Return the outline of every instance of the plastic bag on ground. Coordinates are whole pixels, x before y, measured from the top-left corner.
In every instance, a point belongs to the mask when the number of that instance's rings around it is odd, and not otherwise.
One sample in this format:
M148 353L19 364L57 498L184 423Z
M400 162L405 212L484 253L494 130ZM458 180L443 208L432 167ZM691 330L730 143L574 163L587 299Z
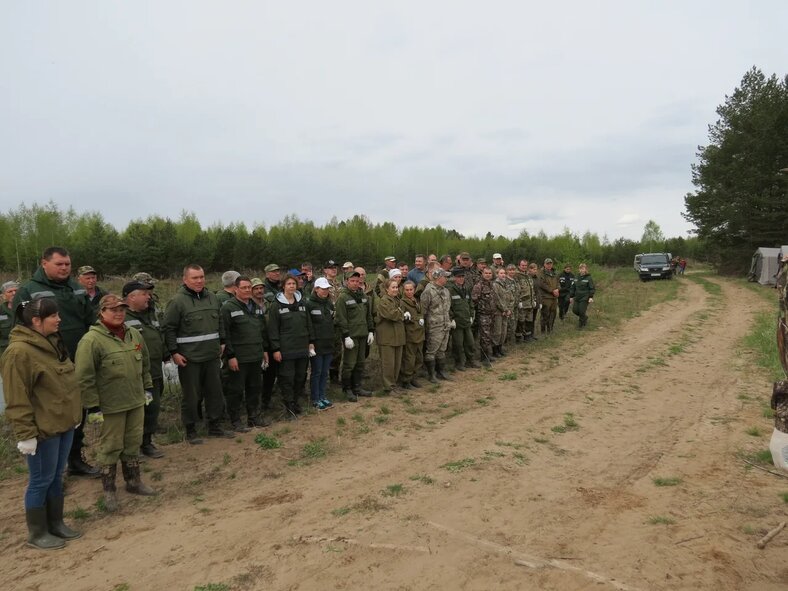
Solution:
M775 467L788 473L788 433L784 433L775 428L772 435L770 443L770 449Z

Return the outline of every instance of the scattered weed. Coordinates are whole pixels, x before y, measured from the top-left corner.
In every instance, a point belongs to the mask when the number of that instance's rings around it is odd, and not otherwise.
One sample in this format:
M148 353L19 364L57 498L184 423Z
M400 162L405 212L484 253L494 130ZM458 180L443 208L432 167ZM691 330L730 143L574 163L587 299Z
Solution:
M255 436L255 441L261 449L274 449L281 448L282 444L280 440L275 437L268 435L264 433L260 433Z
M379 412L383 415L389 415L391 412L390 408L388 406L384 405L382 405L379 410Z
M78 505L75 509L66 513L67 516L73 519L78 520L82 520L86 519L90 517L90 512L83 508Z
M513 452L512 456L515 460L515 463L521 466L526 464L529 462L528 461L527 457L523 454L519 452Z
M478 398L474 401L478 404L482 406L485 406L489 404L489 400L488 400L485 398Z
M364 418L360 413L356 413L351 416L352 420L358 423L362 423L364 422Z
M209 583L205 585L199 585L194 587L194 591L230 591L230 587L223 583Z
M506 372L497 378L501 381L512 381L516 380L518 376L516 372Z
M224 466L225 466L229 465L231 461L231 457L229 453L224 453L222 462Z
M485 459L489 459L495 457L505 457L506 454L501 452L495 451L486 450L484 453L485 455Z
M788 492L783 492L779 494L780 498L782 499L784 503L788 503Z
M346 424L346 419L343 417L338 417L336 421L337 426L345 426Z
M678 477L657 477L652 479L653 485L660 487L667 487L676 486L682 483L682 479Z
M441 466L440 467L445 469L452 473L456 473L461 471L467 468L475 465L475 458L464 458L466 459L458 460L453 462L449 462Z
M389 485L380 493L384 496L391 497L396 497L400 496L406 492L406 490L402 484L399 483L395 484Z
M648 519L648 522L653 525L671 525L675 523L675 520L669 517L665 516L657 515L659 516L653 516Z
M321 458L327 455L328 451L325 437L319 439L315 439L305 444L302 450L302 457L306 459L314 459Z
M273 431L273 435L277 437L280 437L289 434L292 430L289 426L285 426Z
M102 496L98 498L95 505L96 505L97 510L105 514L108 510L106 505L106 501L103 495Z
M116 585L115 585L112 590L113 591L129 591L130 587L128 583L121 583Z
M374 421L378 424L382 424L386 423L389 419L389 417L385 415L379 415L374 417Z
M495 445L502 447L510 447L516 449L520 449L524 447L524 445L523 444L505 441L495 441Z
M417 481L423 484L433 484L434 480L430 477L427 475L418 475L418 474L410 477L411 482L412 481Z
M545 438L539 437L534 437L533 440L537 443L543 444L548 443L549 440Z
M351 512L351 507L345 506L346 507L342 507L332 510L331 514L332 513L335 517L340 517L345 515Z
M756 437L760 437L763 433L760 428L756 426L757 427L751 427L746 430L745 433L751 436Z

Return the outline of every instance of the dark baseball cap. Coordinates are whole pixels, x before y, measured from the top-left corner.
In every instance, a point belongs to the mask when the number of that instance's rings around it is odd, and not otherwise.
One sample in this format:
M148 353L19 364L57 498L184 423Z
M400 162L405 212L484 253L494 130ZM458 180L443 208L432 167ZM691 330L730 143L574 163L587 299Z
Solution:
M122 290L122 294L124 298L134 291L139 290L150 290L154 289L154 286L150 284L137 281L131 281L124 284Z

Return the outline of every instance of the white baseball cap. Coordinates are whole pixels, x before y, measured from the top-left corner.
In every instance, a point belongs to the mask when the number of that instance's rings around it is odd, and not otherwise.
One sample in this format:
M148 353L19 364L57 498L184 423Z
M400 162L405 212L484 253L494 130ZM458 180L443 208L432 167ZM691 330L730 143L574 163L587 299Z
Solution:
M316 288L320 288L329 289L331 286L328 280L324 277L321 277L316 280L314 285Z

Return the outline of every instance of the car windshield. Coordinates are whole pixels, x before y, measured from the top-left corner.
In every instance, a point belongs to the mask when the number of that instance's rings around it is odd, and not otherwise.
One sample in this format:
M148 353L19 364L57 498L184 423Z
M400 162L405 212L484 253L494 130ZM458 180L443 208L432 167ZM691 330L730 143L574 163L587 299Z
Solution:
M663 265L667 264L667 258L663 255L646 255L641 257L640 263L643 264L663 264Z

